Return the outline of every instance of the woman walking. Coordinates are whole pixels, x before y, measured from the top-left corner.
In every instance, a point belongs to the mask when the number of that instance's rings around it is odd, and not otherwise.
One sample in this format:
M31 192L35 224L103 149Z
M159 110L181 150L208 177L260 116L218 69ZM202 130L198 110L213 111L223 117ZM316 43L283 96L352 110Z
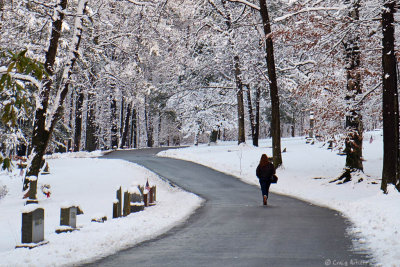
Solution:
M268 197L269 189L271 183L272 177L275 173L275 169L274 165L270 162L266 154L262 154L259 165L258 166L256 170L256 174L259 179L260 184L263 197L263 204L267 206L267 201Z

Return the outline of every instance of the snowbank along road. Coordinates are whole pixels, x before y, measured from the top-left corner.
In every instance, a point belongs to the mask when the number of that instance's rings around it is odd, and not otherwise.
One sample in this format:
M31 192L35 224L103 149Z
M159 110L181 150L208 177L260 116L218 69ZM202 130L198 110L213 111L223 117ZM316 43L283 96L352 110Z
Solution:
M263 206L259 187L246 184L233 177L194 163L166 158L159 158L154 155L163 149L144 149L132 151L116 151L104 157L122 159L137 163L151 170L175 184L204 198L206 202L188 221L174 228L164 235L95 262L92 266L336 266L370 266L371 262L367 252L354 249L353 241L357 238L346 234L346 228L350 226L349 222L335 211L319 207L288 197L271 194L268 207Z

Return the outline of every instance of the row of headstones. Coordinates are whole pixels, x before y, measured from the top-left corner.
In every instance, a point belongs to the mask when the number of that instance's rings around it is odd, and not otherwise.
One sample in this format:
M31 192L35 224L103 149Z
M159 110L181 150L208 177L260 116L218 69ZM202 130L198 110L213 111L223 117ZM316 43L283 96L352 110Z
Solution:
M117 191L117 199L113 206L113 218L116 218L129 215L131 213L142 211L146 207L155 205L156 197L156 186L151 187L149 191L145 191L143 186L138 186L140 194L136 193L124 192L124 206L122 210L122 188L120 187ZM15 247L17 248L32 248L49 243L44 240L44 208L37 208L26 212L22 213L21 242L22 244ZM60 215L60 224L61 228L56 229L56 233L68 232L78 230L76 223L76 216L83 213L79 207L75 206L65 208L61 208ZM103 222L108 219L105 217L98 219L94 219L91 221L99 222Z
M44 240L44 208L36 208L36 209L22 213L21 241L22 245L17 245L16 248L32 248L49 243ZM61 208L60 215L60 226L63 226L63 228L56 229L56 233L68 232L73 231L78 229L76 225L76 215L84 214L79 207L75 206L65 208Z
M133 193L128 191L128 190L124 192L124 195L122 199L122 186L116 192L116 199L113 204L113 218L118 218L123 216L127 216L132 213L143 211L145 207L151 206L155 205L156 197L156 186L150 187L150 190L145 190L143 186L138 186L139 193Z

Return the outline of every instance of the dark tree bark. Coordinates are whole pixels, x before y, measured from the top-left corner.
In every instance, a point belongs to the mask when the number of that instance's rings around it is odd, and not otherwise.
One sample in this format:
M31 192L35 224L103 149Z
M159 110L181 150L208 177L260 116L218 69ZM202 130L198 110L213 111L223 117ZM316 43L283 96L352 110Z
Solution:
M123 131L121 143L120 148L124 148L126 145L127 138L129 130L129 125L131 114L131 103L129 103L127 107L127 113L125 118L125 122L124 131Z
M68 127L69 125L69 130L72 131L73 127L72 123L73 121L73 112L72 112L74 109L74 95L72 92L70 99L70 111L69 122ZM72 132L67 141L67 152L72 151Z
M80 151L81 140L82 130L82 111L84 98L84 94L82 88L78 88L77 93L78 93L76 102L75 113L75 124L74 143L74 151Z
M90 92L88 94L88 106L87 110L86 127L86 136L85 149L90 152L96 150L98 142L96 137L96 133L95 114L95 112L94 93Z
M360 107L357 101L357 96L362 94L360 68L360 58L359 37L357 32L352 32L344 43L346 64L345 64L347 79L347 93L345 99L347 104L346 117L346 132L345 144L346 162L344 172L339 178L339 180L343 180L343 182L347 182L351 180L351 173L357 171L363 171L362 156L363 127ZM359 8L360 6L359 1L354 1L350 9L349 16L355 24L359 20ZM349 3L349 0L344 2Z
M147 147L153 147L154 142L153 137L153 126L152 119L149 113L150 112L149 109L148 104L147 97L145 97L145 108L144 112L145 118L145 123L147 138Z
M251 93L249 85L246 85L247 89L246 91L247 95L248 111L250 124L251 128L251 132L253 144L254 146L258 146L257 124L253 109L251 95ZM258 94L256 92L256 108L257 106L257 101L260 102L257 100L257 96Z
M282 164L281 147L280 115L280 108L276 72L275 67L275 63L273 51L273 44L271 34L271 29L266 0L259 0L260 6L260 10L266 42L265 50L266 52L266 59L268 70L268 74L270 86L271 110L271 130L273 153L273 162L275 167L278 168Z
M235 55L237 56L234 56L234 60L236 87L237 93L236 91L237 99L238 123L238 144L244 143L245 141L245 128L244 119L245 121L244 114L244 110L243 89L243 84L241 78L241 73L239 60L239 56Z
M32 148L34 155L26 175L26 177L33 176L38 177L41 165L51 134L51 130L46 127L46 114L48 107L49 98L52 85L53 82L52 77L54 73L54 65L59 43L59 39L61 35L61 29L64 18L64 14L67 4L67 0L60 0L57 7L58 11L58 16L57 20L53 21L49 47L46 53L44 68L50 77L43 81L43 87L40 93L40 107L36 109L33 132L32 135ZM25 191L28 187L29 180L25 178L23 188Z
M393 184L400 192L399 170L399 115L398 98L397 81L395 49L394 26L394 14L396 11L396 1L389 1L384 4L382 16L382 31L383 35L382 44L382 61L383 71L382 75L383 85L383 139L384 143L383 148L383 166L381 188L387 194L387 184Z
M136 148L137 148L137 113L136 108L133 108L132 113L131 133L131 147Z
M118 138L117 113L117 103L115 99L111 96L110 95L111 99L111 107L110 105L111 111L111 148L113 149L118 147Z
M122 97L121 103L120 118L120 137L122 137L124 128L124 103L125 105L124 101L124 97Z
M160 147L161 130L162 126L162 116L160 111L159 110L158 119L158 129L157 133L158 145Z
M233 61L233 71L235 79L236 87L237 104L238 120L238 144L244 143L245 141L244 107L243 92L243 84L241 78L241 73L239 56L236 54L234 54ZM218 8L217 8L213 2L209 2L214 8L214 9L224 17L226 26L227 26L227 30L229 38L229 43L233 53L234 51L234 30L232 26L232 19L230 14L227 10L226 5L226 0L221 0L221 2L225 11L225 14L222 14Z
M46 80L43 87L42 91L40 92L41 106L36 110L32 140L32 144L34 155L28 170L26 176L33 176L38 177L44 154L56 125L62 116L63 104L68 92L73 68L79 56L79 48L83 30L82 26L83 16L88 0L81 0L79 3L78 13L76 14L81 18L76 20L75 29L71 47L71 55L67 62L63 77L64 85L59 93L58 102L53 104L56 106L52 117L47 114L50 92L52 88L52 82L51 78ZM64 16L64 11L66 8L67 0L59 0L56 7L58 15L57 20L52 23L52 31L49 48L46 54L45 70L49 72L50 77L52 77L54 69L54 64L57 52L58 44L61 33L61 29ZM30 190L37 192L37 182L34 182L34 188L30 185ZM33 194L30 194L31 199Z
M260 105L261 89L258 85L257 87L256 90L256 94L255 105L256 103L255 112L255 133L254 140L256 140L256 144L252 143L256 146L258 146L259 135L260 129Z

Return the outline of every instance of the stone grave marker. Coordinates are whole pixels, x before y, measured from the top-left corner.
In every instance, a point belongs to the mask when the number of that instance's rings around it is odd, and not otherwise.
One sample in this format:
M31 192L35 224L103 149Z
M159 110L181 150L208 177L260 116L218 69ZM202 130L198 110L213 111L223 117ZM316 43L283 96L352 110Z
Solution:
M140 203L142 202L142 198L140 194L136 193L131 193L131 203Z
M22 245L17 245L16 248L33 248L42 245L46 244L49 242L44 240L44 209L39 207L34 204L30 204L22 214L21 240Z
M124 193L124 201L123 212L123 216L128 216L131 212L130 206L131 202L130 197L131 194L127 191L125 192Z
M71 207L67 207L61 208L60 213L60 228L56 229L56 233L73 232L71 231L79 230L77 227L77 215L81 212L79 207L75 206L69 206Z
M120 186L116 193L116 197L118 201L117 210L117 217L121 217L122 215L122 189Z
M77 207L72 206L74 207L65 208L61 208L60 215L60 225L69 226L72 228L76 228Z
M130 212L133 213L137 212L145 210L144 209L143 199L141 193L141 192L139 187L135 188L131 188L130 193Z
M156 197L156 186L152 186L150 189L149 194L149 205L151 206L155 205Z
M149 198L148 193L144 193L143 196L144 206L147 207L149 206Z

